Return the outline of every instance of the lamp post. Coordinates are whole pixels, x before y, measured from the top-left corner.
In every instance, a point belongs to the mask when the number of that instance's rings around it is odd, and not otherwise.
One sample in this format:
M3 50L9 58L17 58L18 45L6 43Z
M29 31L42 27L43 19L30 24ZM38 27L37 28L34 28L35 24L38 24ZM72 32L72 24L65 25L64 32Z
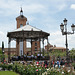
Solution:
M4 64L4 42L2 40L2 56L3 58L2 59Z
M4 62L4 49L2 53L3 53L3 64Z
M72 34L74 34L75 29L75 25L73 23L71 26L73 32L68 32L67 29L67 20L66 17L63 21L64 23L65 24L61 23L60 28L63 36L64 34L66 37L66 45L65 43L66 47L66 57L67 63L69 63L68 59L69 61L69 52L67 39L67 35Z

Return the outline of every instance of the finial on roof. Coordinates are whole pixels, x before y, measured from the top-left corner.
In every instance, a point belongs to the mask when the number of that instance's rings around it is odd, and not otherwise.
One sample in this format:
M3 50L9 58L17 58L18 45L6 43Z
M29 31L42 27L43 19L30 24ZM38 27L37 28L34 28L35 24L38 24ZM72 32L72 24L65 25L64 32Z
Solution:
M20 15L23 15L23 11L21 6Z

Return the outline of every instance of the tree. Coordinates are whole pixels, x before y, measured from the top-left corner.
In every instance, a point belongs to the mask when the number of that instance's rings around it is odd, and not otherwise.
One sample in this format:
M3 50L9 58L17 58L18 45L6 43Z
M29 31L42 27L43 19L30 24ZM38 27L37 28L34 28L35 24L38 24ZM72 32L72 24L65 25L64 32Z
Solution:
M70 58L72 61L72 63L75 59L75 48L72 48L69 53L70 57Z
M0 56L2 54L2 50L0 50Z
M59 57L58 56L62 57L66 56L66 52L65 51L63 52L59 50L54 50L56 51L51 51L49 54L50 56L55 55L55 57Z

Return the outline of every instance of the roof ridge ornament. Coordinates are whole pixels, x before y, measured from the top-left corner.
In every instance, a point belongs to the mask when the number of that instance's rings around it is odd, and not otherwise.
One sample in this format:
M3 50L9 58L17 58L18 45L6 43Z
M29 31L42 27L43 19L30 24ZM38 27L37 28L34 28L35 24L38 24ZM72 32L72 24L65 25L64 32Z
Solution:
M23 16L23 11L21 6L20 15Z

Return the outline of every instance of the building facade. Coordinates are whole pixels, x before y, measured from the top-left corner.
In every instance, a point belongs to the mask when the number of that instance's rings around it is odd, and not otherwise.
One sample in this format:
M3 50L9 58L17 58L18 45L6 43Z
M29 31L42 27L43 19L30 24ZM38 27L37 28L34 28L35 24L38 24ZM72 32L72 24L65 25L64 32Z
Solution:
M52 46L54 45L49 44L45 46L45 50L47 50L47 46L48 46L48 50L51 51L58 51L56 50L61 51L63 52L66 51L66 48L62 47L56 47L56 45Z
M10 48L10 54L12 55L16 55L16 48ZM7 55L8 55L8 48L4 48L4 54ZM1 51L3 49L1 48L0 48Z

